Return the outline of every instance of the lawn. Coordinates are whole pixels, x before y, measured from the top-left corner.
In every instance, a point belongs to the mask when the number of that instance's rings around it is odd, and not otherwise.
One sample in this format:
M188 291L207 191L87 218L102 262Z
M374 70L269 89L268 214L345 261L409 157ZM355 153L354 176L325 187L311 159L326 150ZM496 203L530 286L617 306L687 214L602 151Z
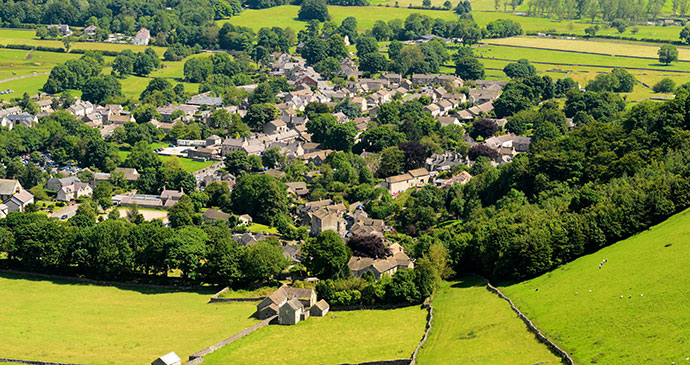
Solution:
M465 364L532 364L541 363L558 364L561 360L553 354L528 331L525 325L510 308L508 303L486 289L483 281L476 278L469 277L455 283L445 282L433 302L434 310L434 317L429 338L419 353L417 359L419 364L438 364L442 363Z
M690 263L690 210L686 210L637 235L579 259L544 275L518 284L501 288L529 318L548 336L570 352L578 363L637 364L687 363L686 358L690 357L690 285L687 280L687 268ZM600 270L599 265L603 260L607 260Z
M202 169L211 165L217 161L195 161L191 159L187 158L177 157L181 163L182 169L188 172L194 172ZM130 153L128 147L121 147L118 151L119 158L124 161ZM157 148L164 147L168 146L168 143L161 142L149 144L152 150ZM158 155L159 159L164 163L174 157L168 156Z
M278 230L274 227L270 227L262 224L256 223L252 223L251 225L247 227L248 231L253 232L262 232L270 234L278 234Z
M399 19L404 20L409 14L416 13L427 15L433 18L442 18L446 20L452 20L457 19L457 14L450 11L441 11L386 7L378 7L374 6L364 7L353 7L329 6L329 12L333 20L336 24L340 24L346 17L351 16L357 18L359 30L371 29L377 20L381 20L388 21L394 19ZM304 29L307 23L296 19L299 6L291 5L284 6L274 7L260 10L248 9L244 11L238 16L233 17L229 19L218 21L220 27L222 23L229 22L235 25L248 27L257 30L263 27L271 27L277 24L283 27L291 27L296 30Z
M52 281L0 273L0 296L3 300L0 309L0 353L3 357L60 362L106 364L124 364L149 363L159 356L174 351L184 359L193 353L256 323L251 316L255 310L255 303L236 303L220 305L207 305L211 292L182 292L124 287L90 285L68 281Z
M409 358L423 335L427 312L417 306L388 310L370 310L329 312L326 317L312 317L293 326L268 326L205 357L204 364L326 364L351 363L391 359ZM285 344L294 344L287 349Z

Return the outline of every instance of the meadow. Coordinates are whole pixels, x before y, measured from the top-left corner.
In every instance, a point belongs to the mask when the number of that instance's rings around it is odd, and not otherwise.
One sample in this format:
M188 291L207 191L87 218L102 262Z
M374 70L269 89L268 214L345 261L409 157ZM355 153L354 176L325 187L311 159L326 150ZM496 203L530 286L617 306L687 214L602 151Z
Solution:
M441 18L447 20L452 20L457 19L457 14L450 11L443 11L412 9L403 8L370 6L366 7L355 7L329 6L329 12L333 21L338 25L347 17L351 16L357 18L359 30L363 31L367 29L371 29L377 20L382 20L386 21L394 19L399 19L403 20L412 13L417 13L427 15L433 18ZM263 27L272 27L278 24L282 27L290 27L296 30L300 30L306 27L307 23L297 19L297 14L300 6L290 5L276 7L258 10L250 9L245 10L238 16L223 20L218 21L219 26L226 22L236 25L252 28L256 31Z
M204 364L332 364L405 358L409 358L423 336L427 311L416 306L387 310L330 311L325 317L312 317L293 326L272 325L259 330L205 357Z
M539 277L516 284L503 286L501 290L549 337L564 347L578 363L639 364L685 363L690 354L690 317L687 312L690 301L690 289L686 280L690 254L690 210L686 210L639 234L583 257ZM599 264L605 262L599 270Z
M23 44L33 46L56 47L63 49L64 45L61 40L42 40L35 37L35 30L0 29L0 45L17 44ZM71 42L71 49L95 50L122 51L128 49L139 53L149 47L154 49L161 57L167 48L166 47L142 46L128 44L106 43L94 42Z
M486 289L483 281L472 277L467 277L457 282L443 282L440 290L433 301L434 315L431 332L427 341L420 351L417 360L419 364L438 364L442 363L465 364L558 364L561 360L553 354L528 331L524 323L515 316L508 303Z
M23 359L76 363L115 364L149 363L159 356L174 351L184 359L193 353L256 323L252 316L256 303L235 303L223 305L207 305L211 292L188 292L138 288L123 286L107 286L91 285L73 281L50 280L9 274L0 274L0 294L3 304L0 308L0 353L5 357Z

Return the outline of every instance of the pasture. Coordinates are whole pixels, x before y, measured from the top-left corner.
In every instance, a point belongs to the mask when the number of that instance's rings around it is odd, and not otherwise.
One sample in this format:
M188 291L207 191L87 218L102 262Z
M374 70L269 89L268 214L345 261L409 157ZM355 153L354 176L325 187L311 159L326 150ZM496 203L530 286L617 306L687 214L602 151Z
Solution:
M443 11L412 9L403 8L370 6L366 7L355 7L329 6L329 12L333 20L336 24L340 24L346 17L352 16L357 18L359 30L363 31L367 29L371 29L377 20L381 20L388 21L394 19L399 19L403 20L409 15L413 13L423 14L435 18L441 18L447 20L457 19L457 14L450 11ZM300 30L306 27L306 22L297 20L297 14L300 6L290 5L276 7L258 10L252 9L248 9L244 11L239 15L228 19L218 21L219 26L226 22L241 26L252 28L256 31L263 27L272 27L278 25L282 27L290 27L296 30Z
M525 325L510 308L508 303L486 289L483 281L472 277L467 277L458 282L443 282L441 289L433 300L434 314L431 331L427 341L420 351L417 359L420 364L438 364L443 363L466 364L534 364L539 363L558 364L561 360L553 354L528 331Z
M685 363L690 354L688 339L690 335L690 293L687 282L687 268L690 261L690 210L686 210L639 234L593 253L536 278L501 288L530 319L548 336L570 352L577 363L638 364ZM606 261L599 270L599 263Z
M326 364L351 363L391 359L409 358L424 334L427 311L416 306L387 310L331 311L324 317L312 317L293 326L272 325L261 329L205 357L204 364Z
M56 47L63 49L64 45L61 40L42 40L35 37L35 30L0 29L0 44L4 45L13 44L23 44L33 46ZM96 50L121 51L128 49L139 53L149 47L153 48L157 54L162 56L167 47L142 46L127 44L92 42L71 42L71 49Z
M8 274L0 274L0 297L4 298L0 310L0 354L5 357L23 359L78 363L109 364L126 364L149 363L162 354L174 351L184 359L193 353L256 323L251 316L255 310L255 303L235 303L223 305L207 305L211 292L188 292L118 286L100 286L71 281L51 280Z

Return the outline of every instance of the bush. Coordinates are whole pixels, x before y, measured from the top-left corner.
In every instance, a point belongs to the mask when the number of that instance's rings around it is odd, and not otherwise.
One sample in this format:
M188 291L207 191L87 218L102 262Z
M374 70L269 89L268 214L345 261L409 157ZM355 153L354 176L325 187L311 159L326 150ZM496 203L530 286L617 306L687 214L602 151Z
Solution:
M652 90L656 93L669 93L674 91L675 89L675 83L672 79L668 78L664 78L657 83L652 87Z

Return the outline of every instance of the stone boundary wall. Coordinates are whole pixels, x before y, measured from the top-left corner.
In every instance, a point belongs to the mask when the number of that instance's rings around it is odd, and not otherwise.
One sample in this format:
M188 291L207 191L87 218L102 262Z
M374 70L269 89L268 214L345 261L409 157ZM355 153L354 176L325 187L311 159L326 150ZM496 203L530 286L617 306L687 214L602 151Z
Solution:
M366 310L389 309L394 309L398 308L409 307L409 304L377 304L373 305L360 305L338 306L330 306L330 311L347 311Z
M221 290L213 295L210 299L209 303L213 303L236 302L248 302L261 301L265 299L265 296L257 297L229 298L220 298L219 296L223 293L229 291L229 287L226 287Z
M409 365L413 364L413 360L411 359L395 359L393 360L384 360L367 362L355 363L344 363L338 365Z
M18 359L4 358L0 357L0 362L13 363L23 364L38 365L81 365L79 364L68 363L54 362L43 361L33 360L24 360Z
M508 302L511 308L526 325L529 331L531 332L542 342L556 355L562 358L563 362L570 365L574 365L575 363L568 353L548 338L534 325L532 321L519 310L512 301L512 300L505 295L497 288L491 285L487 278L476 275L475 276L485 281L487 290L497 295L502 299Z
M553 62L537 61L530 61L530 63L535 64L539 64L561 66L585 67L594 68L598 68L611 69L615 67L609 66L586 64L573 64ZM671 72L668 70L653 68L629 67L625 67L621 66L621 68L628 70L652 71L659 72ZM511 59L491 57L476 56L475 58L480 59L495 60L512 62L516 62L518 60ZM684 70L673 70L673 73L677 73L690 74L690 71Z
M10 269L0 269L0 273L5 273L30 276L38 277L42 278L69 281L75 281L97 285L120 286L138 287L142 288L159 289L188 290L208 290L208 287L198 286L185 286L165 285L149 284L133 282L123 282L99 280L92 279L73 276L68 276L42 273L16 270Z
M495 43L486 42L487 45L508 47L517 48L532 49L537 50L556 51L561 52L581 54L594 55L607 56L623 58L627 58L647 60L658 60L658 58L645 56L623 55L608 53L586 51L566 50L560 49L529 46L516 45ZM690 62L689 60L679 60L676 62Z
M431 302L431 298L427 298L422 306L424 308L428 309L427 324L426 322L425 332L421 340L417 346L411 357L410 365L414 365L416 362L416 358L419 351L427 341L428 337L432 327L433 313L433 307Z
M215 344L203 349L189 356L189 361L185 364L190 365L199 364L204 361L204 356L212 353L221 348L246 336L257 330L266 326L272 321L278 317L277 315L266 319L257 324L253 326L243 330L230 337L223 340Z

